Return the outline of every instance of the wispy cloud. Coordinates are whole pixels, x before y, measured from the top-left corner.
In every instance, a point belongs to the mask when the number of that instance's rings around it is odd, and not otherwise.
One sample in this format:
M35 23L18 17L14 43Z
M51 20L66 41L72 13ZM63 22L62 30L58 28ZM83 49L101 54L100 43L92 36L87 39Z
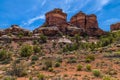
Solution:
M45 0L43 0L42 4L41 2L41 7L45 5L47 1Z
M94 4L92 10L91 8L91 12L97 12L103 9L103 7L107 5L110 1L111 0L96 0Z
M29 20L28 19L28 24L31 24L35 21L41 19L45 19L44 15L40 15L40 16L35 17Z
M28 20L27 22L24 22L20 25L23 26L27 25L28 26L35 22L35 21L40 19L44 20L45 18L45 16L44 15L41 15L37 16Z
M120 22L120 19L116 18L113 18L109 19L103 22L103 24L107 25L108 26L115 23Z
M83 0L65 0L66 5L68 5L67 10L65 6L65 9L68 14L69 13L75 12L80 10L86 6L91 0L85 0L87 1ZM76 6L73 6L74 5Z

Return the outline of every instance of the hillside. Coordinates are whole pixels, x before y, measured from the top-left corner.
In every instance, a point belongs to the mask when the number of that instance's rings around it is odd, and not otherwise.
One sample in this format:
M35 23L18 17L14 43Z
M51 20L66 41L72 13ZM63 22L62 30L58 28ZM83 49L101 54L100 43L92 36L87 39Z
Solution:
M68 36L54 38L50 38L44 35L40 35L38 40L34 40L22 41L21 40L13 41L9 38L5 38L5 40L0 42L0 78L6 80L16 80L14 79L21 80L48 80L46 79L53 80L57 80L61 79L66 80L108 80L112 79L115 80L119 80L120 72L120 66L119 68L120 62L120 58L119 60L120 54L120 31L115 31L117 32L110 32L105 35L96 38L94 37L85 36L83 37L78 35L72 36L74 37Z

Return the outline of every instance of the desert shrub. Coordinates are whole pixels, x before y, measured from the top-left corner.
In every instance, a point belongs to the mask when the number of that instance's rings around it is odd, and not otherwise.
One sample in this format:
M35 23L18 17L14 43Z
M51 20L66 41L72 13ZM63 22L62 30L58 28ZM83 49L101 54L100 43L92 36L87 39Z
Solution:
M6 59L10 59L12 54L9 52L3 49L1 50L0 51L0 60L2 61Z
M6 77L2 80L16 80L16 78L12 77Z
M85 61L85 62L89 62L88 63L95 60L95 56L91 54L90 54L86 56Z
M80 63L77 67L77 71L81 71L83 67Z
M78 45L79 43L79 42L81 39L79 34L76 34L74 38L75 38L75 41Z
M43 74L39 74L38 76L38 80L45 80L45 76Z
M29 80L33 80L33 78L31 77L29 77Z
M101 75L100 70L94 69L92 72L95 77L100 77Z
M47 41L47 36L43 35L40 35L40 42L42 43L46 43Z
M37 42L39 41L35 40L33 41L33 45L35 45L39 43Z
M120 51L119 51L112 53L108 53L104 54L104 57L120 57Z
M57 57L56 62L62 63L62 58L61 57Z
M72 57L68 59L68 63L76 63L77 62L76 58Z
M52 66L51 68L50 66L48 69L49 72L52 72L53 70Z
M31 61L30 65L34 65L35 63L35 61Z
M111 77L109 76L105 76L104 75L103 80L111 80Z
M60 67L60 63L58 62L56 62L55 65L55 67Z
M44 64L45 66L45 70L49 70L47 69L52 68L52 61L48 60L47 61L46 60Z
M86 65L86 70L89 71L91 71L91 65L89 64Z
M22 77L27 75L27 67L26 63L21 62L20 64L17 64L15 60L11 65L10 70L7 72L13 76Z
M79 47L77 43L73 43L75 44L68 44L64 47L63 48L63 52L73 51L78 49Z
M95 56L91 54L90 54L85 57L88 59L90 59L94 61L95 60Z
M23 45L21 49L20 55L23 57L28 57L32 55L33 51L33 47L29 45Z
M39 59L38 56L34 55L31 57L32 61L35 61Z
M91 61L91 59L87 58L85 60L86 63L90 63Z
M34 46L33 49L34 53L38 53L41 52L41 48L38 46Z

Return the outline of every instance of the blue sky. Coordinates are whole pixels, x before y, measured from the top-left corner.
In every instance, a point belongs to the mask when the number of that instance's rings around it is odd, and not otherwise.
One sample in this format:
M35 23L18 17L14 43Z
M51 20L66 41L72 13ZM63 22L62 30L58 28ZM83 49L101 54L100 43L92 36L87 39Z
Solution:
M68 20L75 14L80 11L82 11L88 14L93 14L93 13L97 15L100 28L101 28L107 31L110 29L110 24L120 22L120 0L0 0L0 29L4 29L8 27L10 27L11 24L17 24L21 26L23 28L25 28L29 30L32 30L38 27L44 23L45 19L45 18L44 14L49 11L54 9L55 8L59 8L64 9L62 10L68 14Z

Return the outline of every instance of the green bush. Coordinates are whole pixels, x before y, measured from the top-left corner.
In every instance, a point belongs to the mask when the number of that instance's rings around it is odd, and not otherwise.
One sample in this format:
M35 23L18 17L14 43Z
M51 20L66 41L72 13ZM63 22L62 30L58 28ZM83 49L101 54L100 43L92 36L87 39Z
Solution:
M12 54L11 53L6 51L7 50L2 49L1 51L0 49L0 60L2 60L2 61L6 59L10 59Z
M92 71L94 76L96 77L100 77L101 75L100 70L95 69Z
M29 45L23 45L21 49L20 55L22 56L20 57L28 57L32 55L33 51L33 47Z
M85 61L86 63L90 63L91 61L92 60L88 58L88 60L86 57Z
M45 62L45 70L47 70L52 67L52 61L48 60Z
M52 66L51 68L50 66L48 69L49 72L52 72L53 70Z
M83 67L80 63L77 67L77 71L81 71Z
M61 57L57 57L56 62L62 63L62 58Z
M46 43L47 41L47 36L43 35L40 35L40 42L42 43Z
M4 80L16 80L16 78L12 77L5 77Z
M58 62L56 62L55 65L55 67L60 67L60 63Z
M86 65L86 70L89 71L91 71L91 65L89 64Z
M41 48L38 46L34 46L33 49L34 53L38 53L41 52Z
M93 62L95 60L95 56L91 54L90 54L86 56L86 59L91 59Z
M33 45L35 45L39 43L37 42L39 41L35 40L33 41Z
M35 61L39 59L38 56L34 55L33 57L32 55L32 61Z
M68 59L68 63L76 63L77 62L76 58L72 57Z
M85 59L85 62L89 63L90 62L95 60L95 56L91 54L88 54Z
M63 52L73 51L78 49L79 47L77 43L73 43L75 44L68 44L64 47L63 48Z
M45 76L43 74L39 74L38 76L38 80L45 80Z
M16 61L15 61L11 64L10 68L11 67L9 71L7 72L13 76L22 77L23 77L27 75L27 67L26 63L21 62L20 64L16 63Z
M109 76L105 76L104 75L103 80L111 80L111 77Z

